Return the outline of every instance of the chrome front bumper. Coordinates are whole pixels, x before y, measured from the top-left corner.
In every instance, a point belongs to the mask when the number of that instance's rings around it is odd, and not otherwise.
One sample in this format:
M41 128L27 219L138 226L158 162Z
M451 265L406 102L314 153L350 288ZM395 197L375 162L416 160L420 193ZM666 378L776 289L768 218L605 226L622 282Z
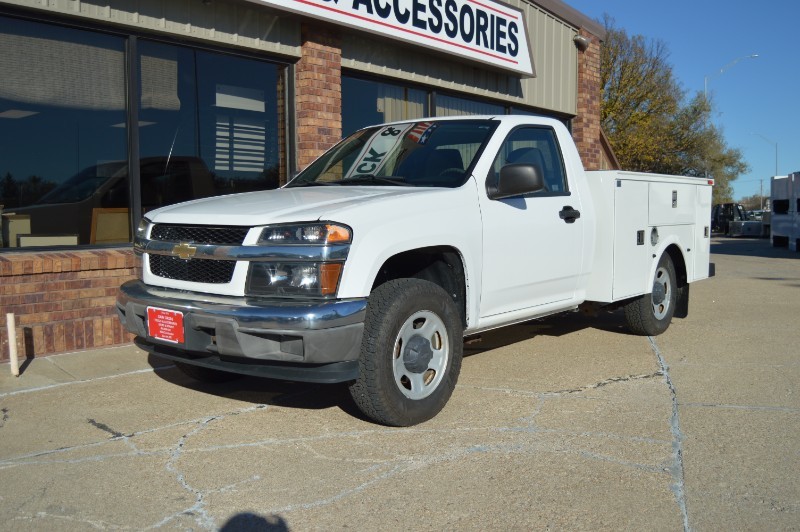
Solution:
M342 300L277 300L209 295L151 286L136 280L123 284L118 292L116 308L123 326L137 337L136 344L156 355L197 365L239 373L302 381L331 382L350 380L357 376L357 363L361 345L367 302L366 298ZM149 336L146 315L149 306L183 313L184 343L177 345Z

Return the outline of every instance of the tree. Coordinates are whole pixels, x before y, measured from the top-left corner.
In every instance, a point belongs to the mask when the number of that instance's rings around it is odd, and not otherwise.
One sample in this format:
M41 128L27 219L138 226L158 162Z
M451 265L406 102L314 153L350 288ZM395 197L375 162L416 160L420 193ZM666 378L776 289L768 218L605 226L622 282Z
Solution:
M7 172L0 185L0 202L4 205L6 209L19 206L19 186L15 179L10 172Z
M749 171L749 167L742 157L740 150L727 147L719 130L711 126L706 134L707 142L704 155L707 165L709 176L714 178L715 184L713 192L713 203L733 202L733 190L731 184L740 175Z
M731 182L749 169L739 150L728 148L721 131L710 122L711 103L701 92L687 100L686 94L674 77L666 45L660 41L651 41L640 35L630 36L623 30L615 27L613 19L606 15L604 21L607 34L601 52L601 85L602 89L601 124L623 169L628 170L715 178L714 202L730 201L732 196Z
M746 210L761 210L768 204L770 197L758 194L754 194L754 195L743 198L739 203L743 205Z
M56 186L53 182L46 180L39 176L35 175L31 175L24 181L20 185L20 199L19 205L23 206L32 204Z

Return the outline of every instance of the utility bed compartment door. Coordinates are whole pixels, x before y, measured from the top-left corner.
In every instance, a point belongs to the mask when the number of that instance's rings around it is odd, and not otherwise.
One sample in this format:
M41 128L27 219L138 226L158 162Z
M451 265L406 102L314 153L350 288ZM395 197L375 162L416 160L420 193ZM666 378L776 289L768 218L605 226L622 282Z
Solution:
M709 213L711 212L712 200L712 186L698 186L696 189L696 213L694 229L695 234L694 247L691 252L694 261L691 274L690 282L696 280L708 278L709 272L710 250L711 243L710 234L711 236Z
M647 292L647 284L652 260L649 254L650 247L647 223L648 219L648 196L649 190L647 181L617 180L614 189L614 236L613 281L612 294L615 301Z
M622 171L591 171L586 173L597 218L594 263L587 285L587 301L614 302L652 292L650 278L660 254L668 243L674 243L679 246L685 261L687 281L708 277L710 247L709 228L710 224L711 188L706 180L677 176L656 175ZM658 229L658 244L651 244L651 235L654 228Z
M649 198L649 225L654 226L692 224L695 220L696 212L696 186L687 184L665 183L657 183L651 182Z

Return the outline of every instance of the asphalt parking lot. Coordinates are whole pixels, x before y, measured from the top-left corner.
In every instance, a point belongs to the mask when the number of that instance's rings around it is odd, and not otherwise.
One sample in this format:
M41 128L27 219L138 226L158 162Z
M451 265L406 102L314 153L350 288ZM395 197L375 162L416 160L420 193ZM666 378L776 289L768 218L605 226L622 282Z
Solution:
M360 418L344 387L286 383L246 379L216 386L195 384L170 365L129 347L60 355L32 361L19 378L10 377L7 364L0 365L0 530L165 529L224 530L445 530L618 529L653 530L784 530L800 528L800 253L771 248L767 240L715 238L712 249L717 277L692 285L690 315L656 338L626 335L620 312L591 317L575 313L532 322L484 335L482 342L468 345L459 384L447 408L431 422L409 429L382 428Z

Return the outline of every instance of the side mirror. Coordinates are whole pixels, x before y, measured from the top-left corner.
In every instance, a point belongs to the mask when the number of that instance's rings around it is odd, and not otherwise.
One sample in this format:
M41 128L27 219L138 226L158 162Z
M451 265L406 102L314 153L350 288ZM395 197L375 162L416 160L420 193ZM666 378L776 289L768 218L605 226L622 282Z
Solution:
M487 187L487 192L490 199L496 200L533 193L543 190L545 187L541 168L537 165L531 164L507 164L502 167L497 181L496 185Z

